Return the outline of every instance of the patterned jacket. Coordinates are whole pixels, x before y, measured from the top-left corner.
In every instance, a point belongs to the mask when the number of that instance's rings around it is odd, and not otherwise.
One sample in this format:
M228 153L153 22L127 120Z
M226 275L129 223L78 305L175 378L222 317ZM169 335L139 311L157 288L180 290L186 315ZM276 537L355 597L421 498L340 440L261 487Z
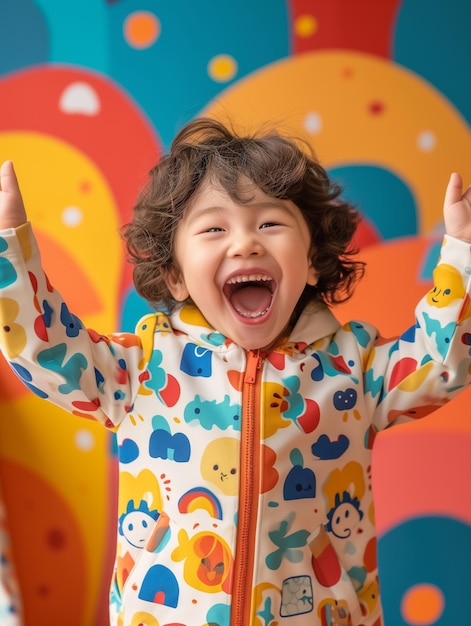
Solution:
M168 317L158 313L143 317L134 333L99 334L84 327L45 278L30 225L0 233L0 328L4 354L21 380L36 393L77 415L95 418L117 433L120 477L116 564L111 592L111 623L121 626L249 626L382 625L371 480L371 452L376 433L405 417L420 418L445 403L470 380L471 310L469 299L471 257L469 244L446 237L432 289L417 306L415 322L398 338L385 341L372 326L357 320L342 326L328 308L314 303L307 307L290 335L269 353L247 352L211 327L195 308L187 304Z

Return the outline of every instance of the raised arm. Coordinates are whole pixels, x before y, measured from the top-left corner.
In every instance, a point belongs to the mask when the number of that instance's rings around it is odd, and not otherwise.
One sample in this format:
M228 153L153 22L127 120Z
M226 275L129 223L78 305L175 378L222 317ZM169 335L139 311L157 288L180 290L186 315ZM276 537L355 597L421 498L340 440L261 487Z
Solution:
M446 234L433 275L433 286L417 305L415 312L415 323L394 340L387 341L378 336L373 350L364 359L369 365L365 374L366 399L375 403L374 430L384 428L405 417L416 418L424 416L443 405L471 383L471 276L469 272L471 265L471 190L467 189L463 194L461 175L454 173L450 178L445 195L443 210Z
M13 165L12 161L6 161L1 165L0 172L0 230L10 228L15 228L23 224L27 221L27 217L22 197Z
M7 160L0 169L0 349L17 375L28 388L41 397L49 400L75 414L94 418L109 426L117 426L126 414L140 387L141 364L143 355L139 338L130 334L117 334L103 335L86 328L79 318L70 311L57 290L51 285L42 268L39 249L27 216L13 165Z

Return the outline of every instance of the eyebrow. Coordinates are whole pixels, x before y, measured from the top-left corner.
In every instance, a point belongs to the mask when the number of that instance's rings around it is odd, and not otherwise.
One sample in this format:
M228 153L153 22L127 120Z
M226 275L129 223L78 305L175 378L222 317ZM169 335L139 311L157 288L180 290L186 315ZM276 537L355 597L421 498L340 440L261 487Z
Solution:
M279 209L290 214L291 216L295 216L294 212L291 210L291 206L284 201L274 198L269 200L251 201L240 205L240 206L258 209L268 209L272 208ZM222 206L214 205L213 206L203 207L197 209L189 212L187 219L188 223L190 224L197 219L206 215L217 214L222 212L226 209Z

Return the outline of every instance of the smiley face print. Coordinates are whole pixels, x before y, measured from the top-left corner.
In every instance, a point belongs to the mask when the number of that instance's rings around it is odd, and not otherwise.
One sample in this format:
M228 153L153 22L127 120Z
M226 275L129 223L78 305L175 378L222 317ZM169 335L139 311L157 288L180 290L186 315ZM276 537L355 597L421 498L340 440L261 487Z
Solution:
M226 495L237 495L239 491L239 465L240 445L238 439L227 437L223 437L210 442L207 446L202 456L201 463L201 474L204 479L210 482Z

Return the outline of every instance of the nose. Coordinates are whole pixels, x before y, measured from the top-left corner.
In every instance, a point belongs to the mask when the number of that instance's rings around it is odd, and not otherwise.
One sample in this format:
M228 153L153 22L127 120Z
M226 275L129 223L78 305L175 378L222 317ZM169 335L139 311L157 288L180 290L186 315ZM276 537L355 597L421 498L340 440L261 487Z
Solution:
M228 256L241 257L259 256L264 253L264 248L256 234L250 231L238 231L233 234L228 250Z

